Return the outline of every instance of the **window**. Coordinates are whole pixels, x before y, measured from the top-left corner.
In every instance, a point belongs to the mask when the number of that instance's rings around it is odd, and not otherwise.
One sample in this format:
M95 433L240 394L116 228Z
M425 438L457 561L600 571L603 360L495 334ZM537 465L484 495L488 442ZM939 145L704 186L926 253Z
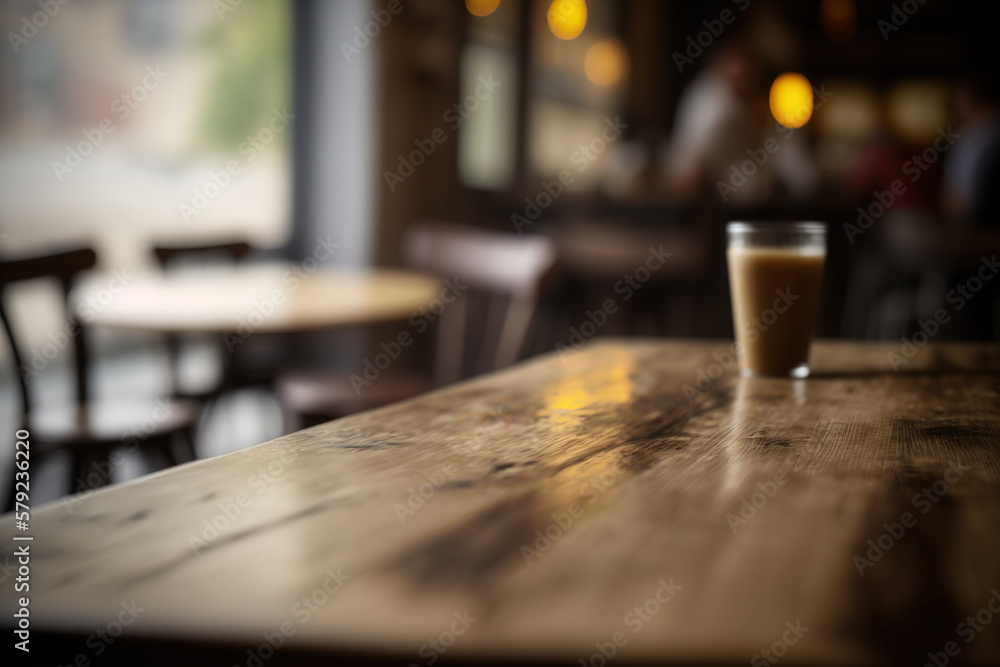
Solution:
M117 266L148 263L149 247L154 241L241 236L264 246L281 243L289 231L293 113L290 107L291 3L271 0L216 1L186 0L93 1L49 4L50 17L37 2L3 3L0 18L8 42L0 55L0 147L0 217L10 246L38 247L78 237L96 246L103 261Z

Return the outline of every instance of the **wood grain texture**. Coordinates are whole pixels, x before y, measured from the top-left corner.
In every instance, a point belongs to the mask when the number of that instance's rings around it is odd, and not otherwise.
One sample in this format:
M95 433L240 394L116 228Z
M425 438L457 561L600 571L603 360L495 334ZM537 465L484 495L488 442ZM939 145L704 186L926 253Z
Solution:
M787 638L781 664L921 664L953 640L961 653L948 664L999 664L1000 613L970 640L959 624L988 606L1000 580L1000 345L930 345L893 373L886 344L819 343L813 350L814 376L807 380L738 379L730 367L703 392L690 393L730 347L726 344L610 340L566 356L550 355L400 404L321 425L227 456L189 464L33 514L32 606L35 628L85 637L115 617L133 599L145 610L124 634L132 640L182 640L234 646L237 657L285 624L294 630L269 665L303 652L383 655L408 664L429 665L430 638L454 639L443 658L585 663L620 631L614 664L771 664L758 653ZM12 553L13 519L0 521L0 561ZM335 593L314 596L337 573L349 577ZM857 564L880 539L888 548L867 567ZM5 587L1 618L9 625L13 602ZM306 613L302 597L324 601ZM466 610L476 622L453 625ZM205 522L222 527L214 539ZM797 622L809 631L787 634Z

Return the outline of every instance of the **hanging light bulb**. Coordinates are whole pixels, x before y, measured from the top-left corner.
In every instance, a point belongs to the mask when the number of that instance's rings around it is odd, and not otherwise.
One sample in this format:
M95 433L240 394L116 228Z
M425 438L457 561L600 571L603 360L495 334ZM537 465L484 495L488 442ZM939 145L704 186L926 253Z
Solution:
M478 17L483 17L492 14L498 7L500 3L500 0L465 0L466 7L470 13Z
M772 114L778 123L788 128L798 128L804 126L812 116L813 106L813 95L812 88L807 78L801 74L793 72L789 72L780 75L773 82L770 90L769 101Z
M549 7L547 18L549 27L552 33L557 37L564 40L572 40L581 34L586 25L587 19L587 7L584 0L553 0Z

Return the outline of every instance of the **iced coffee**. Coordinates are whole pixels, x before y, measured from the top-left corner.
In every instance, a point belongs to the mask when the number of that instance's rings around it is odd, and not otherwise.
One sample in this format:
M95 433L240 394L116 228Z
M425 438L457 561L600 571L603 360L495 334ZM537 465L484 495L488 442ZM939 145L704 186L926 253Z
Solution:
M826 254L825 225L817 222L773 223L731 222L727 227L728 244L727 255L735 330L741 374L747 376L807 377L809 371L809 350L816 323L823 269Z

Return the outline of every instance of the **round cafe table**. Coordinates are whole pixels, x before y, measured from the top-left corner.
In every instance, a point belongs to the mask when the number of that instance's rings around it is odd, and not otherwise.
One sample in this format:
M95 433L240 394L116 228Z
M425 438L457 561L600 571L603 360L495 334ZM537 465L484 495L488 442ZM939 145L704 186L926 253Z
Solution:
M430 303L440 291L440 281L413 272L384 269L307 270L300 266L282 263L267 263L186 269L168 272L127 270L92 274L80 283L71 294L72 309L83 324L165 333L202 333L246 335L252 333L290 333L353 327L405 319Z
M428 307L440 293L441 283L436 279L408 271L381 269L306 270L303 266L281 263L270 263L187 269L172 271L127 271L95 272L81 281L70 295L71 307L81 324L172 335L187 334L213 334L230 354L221 354L223 367L221 383L175 390L179 396L210 401L221 393L253 385L270 386L278 369L266 353L263 367L256 361L248 365L235 363L234 354L246 353L243 342L255 337L341 329L404 320Z

